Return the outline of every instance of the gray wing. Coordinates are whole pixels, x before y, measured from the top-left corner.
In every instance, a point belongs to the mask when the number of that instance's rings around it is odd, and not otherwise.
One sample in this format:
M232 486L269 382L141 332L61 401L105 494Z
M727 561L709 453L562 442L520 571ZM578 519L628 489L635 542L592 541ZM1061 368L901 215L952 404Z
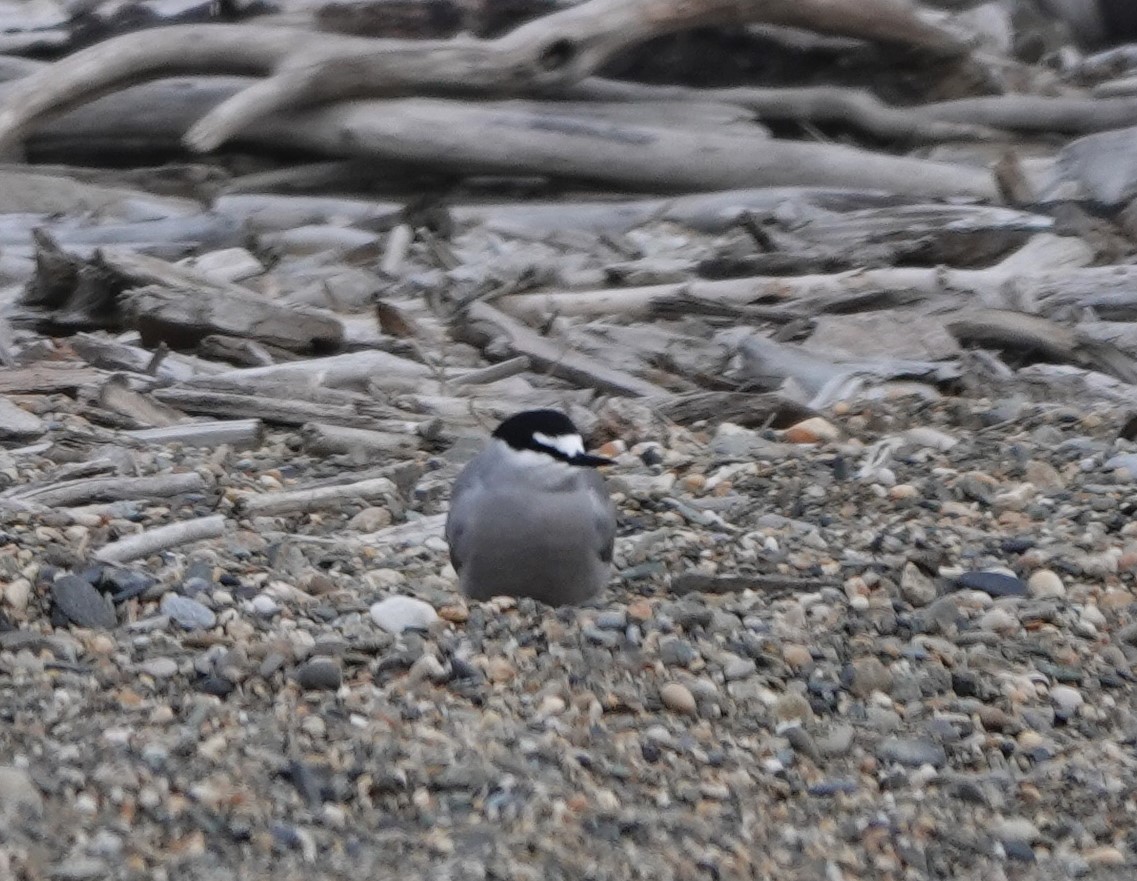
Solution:
M609 494L606 480L599 472L591 469L586 473L587 484L591 494L598 540L598 552L601 560L607 563L612 562L615 535L617 529L616 510Z
M460 572L463 561L463 538L467 534L471 516L478 496L483 490L482 472L484 463L481 454L469 462L456 478L452 487L449 509L445 526L445 537L449 547L450 559L456 572Z

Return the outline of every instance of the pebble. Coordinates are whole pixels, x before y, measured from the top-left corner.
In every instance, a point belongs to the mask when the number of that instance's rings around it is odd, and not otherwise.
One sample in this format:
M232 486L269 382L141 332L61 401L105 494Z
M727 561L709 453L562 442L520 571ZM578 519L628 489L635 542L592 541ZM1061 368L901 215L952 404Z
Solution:
M1059 685L1050 689L1050 700L1055 709L1056 715L1065 720L1073 717L1084 704L1085 700L1081 692L1071 686Z
M160 612L186 630L203 629L208 630L215 626L217 618L216 614L210 609L197 600L174 593L168 593L163 596L160 606Z
M280 605L270 596L262 593L255 596L251 602L252 610L261 617L269 618L276 614L280 611Z
M876 754L883 761L896 763L910 767L917 767L927 764L937 768L941 767L947 763L947 754L942 746L928 739L923 738L889 737L877 743Z
M813 661L812 654L808 647L803 645L786 643L782 648L782 656L785 662L792 668L800 670L812 665Z
M785 429L784 438L791 443L798 444L808 444L837 441L841 435L840 430L835 426L822 417L811 417Z
M857 658L851 663L850 690L854 695L864 698L875 692L887 693L892 685L892 673L881 661L874 657Z
M900 582L900 591L904 598L913 606L917 608L927 606L937 599L938 591L934 580L923 572L914 562L908 562L903 571Z
M394 634L399 634L407 630L427 630L440 618L433 606L421 600L403 595L395 595L375 603L370 608L370 615L374 623L387 632Z
M1060 599L1066 597L1066 589L1061 578L1054 571L1047 569L1041 569L1032 573L1028 581L1028 588L1031 596L1037 599Z
M974 571L961 573L955 580L955 584L958 589L967 589L980 591L992 597L998 598L1005 597L1019 597L1028 595L1027 585L1020 579L1012 575L997 572L983 571Z
M111 629L117 625L117 615L98 590L86 581L74 575L64 575L56 580L51 587L52 603L66 619L77 626L96 629Z
M324 657L316 657L300 665L297 669L295 675L296 680L300 687L306 690L335 690L339 688L342 682L342 672L339 662L332 658Z
M27 578L15 578L4 588L4 599L8 606L17 611L23 612L27 608L31 593L32 584Z
M391 512L385 507L368 507L356 514L348 523L348 527L356 531L365 533L374 532L391 525L393 518Z
M752 675L756 672L756 665L754 660L749 658L744 658L732 655L723 662L723 672L724 678L728 681L732 681L744 679Z
M0 826L9 827L26 818L38 818L42 816L44 808L43 798L26 771L16 767L0 765Z
M165 679L174 676L178 671L178 664L174 659L166 657L159 657L150 659L139 664L139 671L156 679Z
M694 716L697 711L697 704L694 696L688 688L679 682L669 682L660 687L660 698L665 707L677 713Z

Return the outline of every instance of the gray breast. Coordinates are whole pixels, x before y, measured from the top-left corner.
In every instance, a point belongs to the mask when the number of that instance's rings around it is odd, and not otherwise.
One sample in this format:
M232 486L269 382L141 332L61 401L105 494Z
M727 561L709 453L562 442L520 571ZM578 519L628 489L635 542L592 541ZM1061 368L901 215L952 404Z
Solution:
M452 561L459 575L462 592L474 599L485 599L497 595L528 596L553 605L582 602L599 592L608 581L616 523L615 512L602 477L592 469L561 466L511 469L509 458L491 446L469 464L455 483L446 530Z

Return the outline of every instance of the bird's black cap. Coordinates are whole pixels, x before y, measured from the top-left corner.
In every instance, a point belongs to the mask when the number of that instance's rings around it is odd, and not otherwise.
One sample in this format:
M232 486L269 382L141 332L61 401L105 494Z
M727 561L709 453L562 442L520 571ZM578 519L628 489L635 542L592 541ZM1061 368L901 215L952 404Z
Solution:
M539 409L520 412L503 421L493 432L493 437L503 441L515 450L528 450L542 452L560 461L576 466L593 467L612 464L612 460L604 457L594 456L585 453L580 433L568 416L559 411L551 409ZM574 449L573 439L578 442Z

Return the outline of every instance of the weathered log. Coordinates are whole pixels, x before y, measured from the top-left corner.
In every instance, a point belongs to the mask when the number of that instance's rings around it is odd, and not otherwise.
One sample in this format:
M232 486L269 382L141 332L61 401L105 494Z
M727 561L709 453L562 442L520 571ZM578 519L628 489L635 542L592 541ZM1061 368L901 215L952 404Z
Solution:
M772 22L904 43L959 55L965 49L954 35L921 19L905 4L891 0L865 0L853 5L826 0L710 0L684 4L670 0L591 0L521 26L496 40L407 41L375 40L251 25L174 26L118 37L77 53L20 81L9 93L0 116L0 139L18 138L31 122L55 109L174 68L219 73L271 73L271 77L244 90L211 111L188 132L186 141L198 149L211 149L274 112L330 99L444 91L487 94L516 93L523 88L561 86L579 81L625 47L658 35L701 26Z
M383 477L340 485L315 488L307 488L281 492L244 495L236 503L238 513L248 517L310 512L331 507L338 507L355 502L368 503L387 500L397 496L397 488L392 480Z

